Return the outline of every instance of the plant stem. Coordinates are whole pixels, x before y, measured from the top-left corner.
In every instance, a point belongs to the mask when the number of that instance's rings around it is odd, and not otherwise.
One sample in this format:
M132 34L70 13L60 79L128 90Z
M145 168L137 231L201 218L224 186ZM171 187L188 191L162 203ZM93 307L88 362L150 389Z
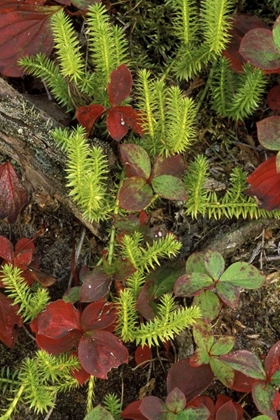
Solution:
M217 60L216 59L213 63L211 68L209 72L208 78L203 91L201 95L200 96L197 106L197 112L198 112L204 100L210 86L212 82L214 72L214 68L215 70Z
M12 401L12 402L8 409L4 415L0 417L0 420L7 420L11 419L11 416L17 405L19 401L24 390L24 385L20 385L22 386L19 388L17 393Z
M89 379L88 386L87 399L87 403L86 412L89 413L93 408L94 392L95 386L94 388L95 382L95 378L92 374Z

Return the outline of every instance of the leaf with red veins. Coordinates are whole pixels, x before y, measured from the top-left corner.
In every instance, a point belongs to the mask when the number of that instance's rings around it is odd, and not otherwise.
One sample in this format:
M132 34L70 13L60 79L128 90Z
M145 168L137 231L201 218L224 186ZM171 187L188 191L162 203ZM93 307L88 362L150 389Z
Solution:
M11 77L21 77L23 74L23 70L18 64L18 60L24 56L32 56L38 53L42 53L49 57L53 48L53 37L50 25L50 18L61 9L61 6L44 6L40 4L32 4L20 3L15 0L13 2L3 0L0 6L0 71L3 75Z
M112 303L107 302L101 299L100 301L92 303L85 308L81 316L81 325L84 331L98 330L107 328L115 322L117 317L117 313L116 309Z
M0 219L7 218L8 222L12 224L16 222L19 213L24 206L28 203L29 199L27 191L23 186L18 177L11 163L7 161L4 164L0 165Z
M86 129L87 135L88 136L89 136L94 125L96 120L104 113L106 109L104 106L97 104L91 104L87 106L79 106L76 113L76 117L80 124Z
M245 191L248 195L256 197L259 203L259 207L269 211L280 208L280 173L277 173L276 168L276 157L275 155L261 164L257 168L246 180L250 187Z
M15 344L17 337L17 330L16 326L20 328L23 324L23 321L20 315L17 314L18 310L19 310L19 306L14 304L13 300L5 296L4 294L0 293L0 339L7 347L13 348Z
M102 331L94 331L93 335L84 334L80 341L78 349L78 354L81 365L87 372L96 377L102 379L107 379L107 375L110 370L117 367L123 363L128 363L128 350L116 336L109 332L100 330Z
M117 69L111 72L110 78L110 82L108 85L108 94L110 103L112 107L124 101L130 94L133 82L132 80L132 76L129 70L125 64L121 64Z
M59 339L66 335L73 330L81 330L80 319L80 313L71 303L67 303L60 299L47 305L46 309L38 315L38 334L54 339Z
M0 258L4 259L7 263L13 264L14 257L14 253L12 244L11 243L6 237L2 236L0 236Z

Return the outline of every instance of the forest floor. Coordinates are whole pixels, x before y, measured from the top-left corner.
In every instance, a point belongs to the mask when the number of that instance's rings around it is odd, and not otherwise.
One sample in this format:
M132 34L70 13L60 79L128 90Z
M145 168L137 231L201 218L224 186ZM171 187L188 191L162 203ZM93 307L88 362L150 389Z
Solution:
M266 275L265 285L259 290L241 293L239 306L235 311L226 307L222 309L214 325L214 332L218 335L228 334L236 337L235 349L246 349L263 358L274 343L280 339L280 221L269 219L254 224L249 220L211 220L200 217L195 220L184 216L181 208L160 200L158 205L149 213L153 226L162 226L170 232L174 232L183 245L180 258L183 262L193 251L201 251L209 248L220 251L224 256L228 265L238 260L252 263ZM46 232L37 238L35 243L42 271L56 278L56 283L49 288L52 299L61 298L71 281L71 261L73 253L83 235L84 227L70 212L61 206L55 209L40 206L31 203L14 226L10 226L0 220L0 234L9 238L14 245L20 237L32 238L43 226ZM264 151L257 146L255 118L261 119L265 112L266 106L264 102L258 116L239 124L227 123L211 115L202 114L200 119L204 122L199 140L185 159L190 159L198 153L203 152L211 162L211 173L213 177L214 189L224 188L221 183L237 163L250 173L264 158ZM111 392L123 398L123 407L145 395L154 395L165 398L166 394L166 373L170 366L177 360L192 353L194 346L192 336L182 334L175 339L172 348L168 355L162 345L154 355L153 362L136 368L133 356L135 349L134 345L129 345L130 357L129 363L109 372L109 380L96 380L95 399L94 404L102 403L105 395ZM50 416L50 420L84 420L86 403L86 385L68 393L57 395L56 406ZM31 355L37 348L36 343L25 328L20 330L17 343L13 349L9 349L0 342L0 366L7 365L16 370L23 358ZM86 230L77 264L77 269L100 256L106 244ZM217 380L205 392L214 398L220 393L225 393L244 406L246 420L258 414L250 396L228 390ZM51 112L47 98L38 82L29 79L20 81L10 80L14 86L21 85L28 94L36 97L47 112ZM40 420L47 419L46 415L37 415L30 412L21 404L14 420ZM5 397L0 397L0 409L4 408L6 403ZM241 239L235 242L233 235L238 229ZM64 114L60 119L69 122L68 116ZM224 244L235 244L228 247Z

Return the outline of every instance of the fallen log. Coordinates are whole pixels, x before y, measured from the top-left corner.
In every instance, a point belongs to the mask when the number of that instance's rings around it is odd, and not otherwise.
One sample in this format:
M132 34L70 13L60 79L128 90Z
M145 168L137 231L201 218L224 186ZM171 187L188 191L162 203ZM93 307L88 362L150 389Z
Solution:
M65 155L56 146L50 133L56 127L62 125L48 114L26 99L3 79L0 76L0 155L6 155L17 162L21 168L23 179L29 186L33 196L39 201L46 200L47 203L56 202L65 207L89 229L94 234L98 237L101 237L98 223L90 223L83 218L82 214L78 208L69 198L65 184L65 174L64 170L65 160Z

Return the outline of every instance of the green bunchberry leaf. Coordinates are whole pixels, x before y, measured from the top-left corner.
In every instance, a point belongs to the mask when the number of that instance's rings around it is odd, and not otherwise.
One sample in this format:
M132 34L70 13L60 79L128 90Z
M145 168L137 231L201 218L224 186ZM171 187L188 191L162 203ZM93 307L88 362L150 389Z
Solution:
M256 289L262 286L265 280L265 276L260 273L257 268L245 262L237 262L228 267L225 271L220 278L220 282L228 282L235 286L251 289Z
M194 272L201 273L209 275L209 274L206 269L205 266L204 256L203 253L196 252L196 253L191 254L187 260L186 265L186 273L190 273Z
M187 195L185 187L183 182L178 178L174 176L170 175L161 175L152 179L152 186L155 192L160 196L167 199L171 200L186 201L187 199Z
M253 353L246 350L240 350L224 355L219 358L225 364L242 373L251 378L259 380L265 380L266 376L263 366L259 358Z
M277 370L272 376L270 382L271 384L276 386L279 387L280 387L280 370Z
M223 355L229 353L232 349L234 345L235 341L235 338L231 336L222 336L224 337L220 337L212 346L211 351L211 356L218 356Z
M193 333L194 339L198 347L206 349L209 352L214 342L214 335L211 326L208 324L200 322L196 322L198 323L194 325L193 329Z
M209 290L202 290L200 293L195 296L193 301L193 305L199 307L201 314L202 319L206 322L208 323L210 322L217 317L221 308L221 302L220 300L215 293Z
M275 23L272 31L273 39L274 43L275 43L279 50L279 55L280 53L280 18L278 17Z
M214 280L218 280L224 271L225 267L225 262L221 254L215 251L209 250L204 255L205 267L208 272L210 275Z
M273 406L273 401L277 393L277 390L273 388L270 384L266 384L263 382L259 383L254 384L252 391L252 395L254 402L256 405L259 411L268 416L272 419L274 420L278 420L279 418L276 411Z
M114 418L105 408L100 405L98 405L92 410L88 413L84 419L85 420L114 420Z
M193 408L188 408L181 412L176 415L175 420L207 420L209 417L210 411L204 406L201 407Z
M185 396L182 391L178 388L176 387L169 393L166 399L166 406L169 411L176 413L183 411L186 405L186 400Z
M240 290L239 288L234 286L230 283L224 282L218 282L216 286L216 290L219 296L224 303L233 309L237 307L239 300Z
M214 286L213 280L207 275L202 273L194 272L193 273L184 275L180 277L176 282L174 286L174 292L175 296L182 296L187 297L191 296L204 289Z
M146 151L141 147L135 144L120 144L120 153L122 162L125 167L127 177L138 177L144 180L148 180L151 174L151 164L150 159Z
M214 374L225 386L230 388L232 385L234 381L234 371L231 367L226 365L216 357L214 357L210 359L210 366Z

